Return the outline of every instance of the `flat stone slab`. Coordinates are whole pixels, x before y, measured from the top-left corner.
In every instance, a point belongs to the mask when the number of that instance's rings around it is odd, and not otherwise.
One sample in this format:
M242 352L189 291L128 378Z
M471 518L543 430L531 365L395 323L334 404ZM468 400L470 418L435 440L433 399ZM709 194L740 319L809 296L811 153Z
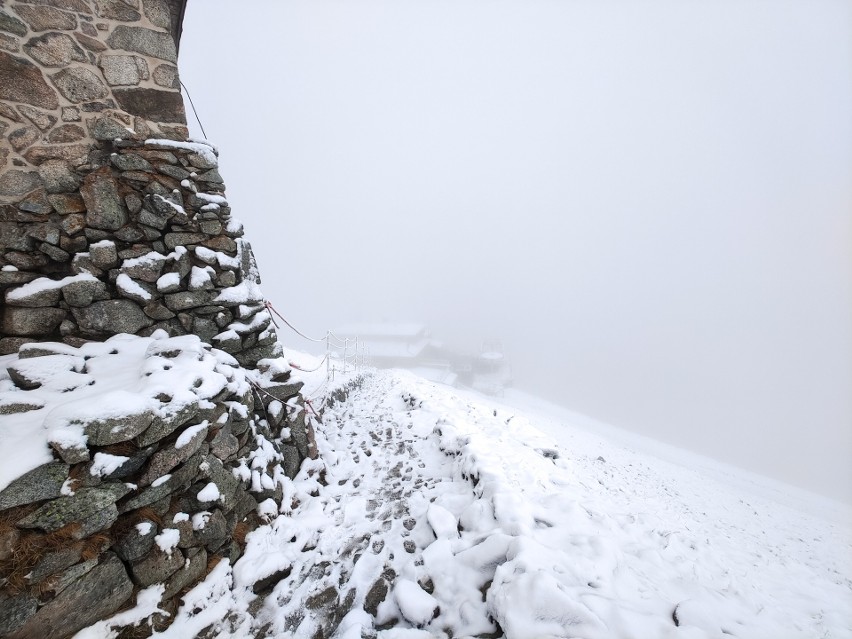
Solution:
M38 467L26 473L7 486L4 490L0 491L0 511L10 508L35 502L59 497L61 488L69 473L69 465L62 463L49 463Z
M18 527L25 528L37 528L51 533L71 523L79 523L106 509L112 508L119 497L116 492L107 489L95 488L83 488L77 490L73 496L60 497L46 504L17 523Z
M55 598L44 606L21 628L7 637L7 639L62 639L71 635L114 612L132 596L133 586L122 563L114 553L106 553L98 565L66 588Z

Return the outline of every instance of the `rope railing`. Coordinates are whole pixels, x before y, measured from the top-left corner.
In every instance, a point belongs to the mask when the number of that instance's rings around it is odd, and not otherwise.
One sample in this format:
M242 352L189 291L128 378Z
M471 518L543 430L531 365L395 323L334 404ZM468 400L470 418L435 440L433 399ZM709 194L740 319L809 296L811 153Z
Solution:
M325 363L326 369L326 380L321 389L328 385L328 382L333 381L335 374L339 373L344 374L357 372L362 368L368 365L369 351L366 345L358 338L340 337L328 329L323 337L312 337L299 330L290 322L274 307L270 301L266 300L264 304L270 313L270 317L276 328L281 328L275 319L275 315L289 328L302 338L315 343L325 343L325 355L316 367L311 369L306 369L289 362L291 367L303 372L318 372ZM315 399L316 395L310 398Z

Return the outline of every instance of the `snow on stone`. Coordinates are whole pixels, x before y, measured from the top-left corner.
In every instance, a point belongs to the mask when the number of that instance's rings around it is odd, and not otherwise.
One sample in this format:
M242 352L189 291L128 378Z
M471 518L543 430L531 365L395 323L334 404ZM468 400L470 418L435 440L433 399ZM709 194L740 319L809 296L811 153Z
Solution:
M200 192L196 194L197 199L198 198L209 203L226 206L229 205L225 197L221 195L215 194L211 194Z
M186 215L186 211L181 205L174 202L158 194L155 194L152 196L162 203L167 205L174 210L177 214Z
M90 474L97 477L109 475L117 470L130 459L129 457L97 452L94 456L90 469Z
M180 449L187 445L197 434L207 428L209 424L207 420L204 421L196 425L185 428L181 433L175 442L174 447L176 449Z
M158 291L164 291L172 289L175 289L180 286L180 274L177 272L170 272L164 274L158 278L156 284Z
M156 251L151 251L135 258L125 259L122 263L122 268L129 268L137 266L149 266L159 261L164 261L168 259L168 256L162 254Z
M180 537L180 533L178 529L170 528L166 528L159 534L154 537L155 542L161 551L171 556L173 549L177 547Z
M156 487L157 487L164 484L171 478L171 474L167 474L158 478L151 483L151 486Z
M120 273L116 279L116 286L121 292L128 296L135 296L147 301L152 299L152 295L125 273Z
M179 523L185 521L189 521L189 516L188 514L183 512L179 512L174 515L173 519L173 523Z
M150 522L142 522L135 525L135 527L139 535L144 536L150 534L153 528L153 524Z
M212 514L208 511L202 511L197 513L192 516L192 524L193 530L197 531L203 529L206 525Z
M215 275L215 271L209 266L202 268L193 265L190 275L190 289L193 290L202 288L207 284L211 282L211 276Z
M208 143L175 141L167 139L152 139L145 140L146 145L156 146L163 148L180 149L193 152L204 158L205 161L214 166L218 166L218 160L214 146Z
M240 261L238 257L232 257L220 251L216 251L202 246L197 246L194 250L196 256L201 260L208 264L217 264L222 268L226 268L235 269L239 267Z
M220 491L214 482L209 482L197 495L197 500L200 502L212 502L220 499Z
M425 625L439 614L440 607L437 600L415 583L406 579L398 579L394 587L394 598L403 616L409 621L419 626Z
M155 584L139 591L136 595L135 600L136 605L132 608L118 613L89 627L82 630L74 635L74 639L112 639L116 637L120 628L137 625L157 613L167 615L167 612L159 608L160 601L165 590L165 584Z
M59 289L73 282L88 281L93 281L98 282L99 280L89 273L81 273L56 280L44 277L38 278L30 282L10 290L6 294L6 299L10 301L20 300L43 291Z
M256 282L247 279L234 286L222 289L213 302L236 304L234 303L241 303L258 302L264 299L259 286Z
M458 536L456 517L446 509L436 504L431 504L427 511L426 517L429 524L438 538L454 538Z

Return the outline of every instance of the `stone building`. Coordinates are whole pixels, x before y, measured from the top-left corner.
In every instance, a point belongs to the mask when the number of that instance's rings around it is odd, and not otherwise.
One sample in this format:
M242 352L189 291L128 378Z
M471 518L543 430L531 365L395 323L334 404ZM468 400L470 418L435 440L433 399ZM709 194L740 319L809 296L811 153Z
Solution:
M147 370L176 371L183 353L228 381L228 385L179 404L168 392L144 399L148 403L105 418L78 416L72 425L86 435L81 446L50 439L43 453L52 459L0 487L0 636L61 638L132 603L138 590L158 582L164 584L164 608L222 557L234 561L242 551L246 531L259 524L258 503L281 503L283 477L294 477L304 459L317 456L297 384L292 382L259 287L260 278L241 225L231 216L213 146L189 140L176 62L185 2L180 0L0 0L0 355L18 355L0 378L0 427L28 424L48 410L34 391L62 366L79 376L88 363L117 351L97 346L120 333L151 342L140 354ZM177 544L165 554L153 540L168 527ZM95 463L107 458L115 462L108 470Z

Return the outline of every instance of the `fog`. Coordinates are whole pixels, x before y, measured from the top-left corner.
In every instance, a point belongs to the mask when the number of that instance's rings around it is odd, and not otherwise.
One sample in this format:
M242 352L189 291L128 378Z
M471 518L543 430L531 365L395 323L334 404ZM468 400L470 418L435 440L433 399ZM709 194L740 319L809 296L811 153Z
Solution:
M852 503L852 3L839 0L654 0L642 2L602 0L317 0L189 1L180 53L181 72L209 139L219 146L228 198L257 254L266 295L291 323L313 335L355 321L419 321L452 346L477 352L483 337L501 338L517 386L599 419ZM293 348L309 350L311 346L290 332L282 335Z

